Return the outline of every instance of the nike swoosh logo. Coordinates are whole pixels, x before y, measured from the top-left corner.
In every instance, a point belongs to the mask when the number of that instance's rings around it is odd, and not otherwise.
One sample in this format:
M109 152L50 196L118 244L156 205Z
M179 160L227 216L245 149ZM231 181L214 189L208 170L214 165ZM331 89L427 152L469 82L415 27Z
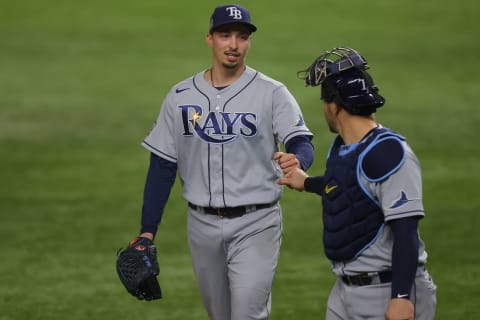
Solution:
M180 93L186 90L191 89L189 88L181 88L183 89L177 88L176 91L176 93Z
M328 194L339 186L336 185L330 186L326 185L324 190L326 194Z
M404 298L409 296L409 294L397 294L397 298Z

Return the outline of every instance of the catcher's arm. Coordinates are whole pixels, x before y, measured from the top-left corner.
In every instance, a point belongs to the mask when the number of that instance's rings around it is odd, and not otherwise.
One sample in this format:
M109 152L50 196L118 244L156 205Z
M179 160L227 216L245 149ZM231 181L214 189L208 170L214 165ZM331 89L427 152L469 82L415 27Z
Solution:
M280 185L286 185L289 187L298 191L302 191L305 190L305 181L308 177L308 173L307 175L303 170L299 168L295 168L288 173L283 176L285 177L279 178L276 182Z

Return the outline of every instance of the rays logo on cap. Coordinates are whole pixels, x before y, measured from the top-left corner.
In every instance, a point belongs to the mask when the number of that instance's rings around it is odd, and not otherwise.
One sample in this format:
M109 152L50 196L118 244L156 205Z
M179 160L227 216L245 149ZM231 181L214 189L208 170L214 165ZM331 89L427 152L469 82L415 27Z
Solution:
M249 11L245 8L239 5L228 4L216 7L210 19L210 27L209 32L213 33L215 29L227 24L234 23L241 23L247 26L250 32L254 32L257 30L256 26L252 24Z
M229 11L229 16L233 18L234 19L242 19L242 12L237 7L233 6L232 7L228 7L227 6L226 11Z

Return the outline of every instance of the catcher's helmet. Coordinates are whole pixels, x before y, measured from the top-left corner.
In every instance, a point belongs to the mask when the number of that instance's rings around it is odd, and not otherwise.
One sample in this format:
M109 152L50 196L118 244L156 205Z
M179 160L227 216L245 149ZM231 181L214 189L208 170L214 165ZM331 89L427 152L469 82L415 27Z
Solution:
M306 86L316 86L321 85L321 99L327 102L335 102L340 106L344 108L352 114L367 115L376 111L376 109L384 105L385 99L378 94L378 89L374 84L371 76L366 71L369 67L365 58L352 48L339 47L326 52L317 58L306 70L298 72L298 77L304 80Z

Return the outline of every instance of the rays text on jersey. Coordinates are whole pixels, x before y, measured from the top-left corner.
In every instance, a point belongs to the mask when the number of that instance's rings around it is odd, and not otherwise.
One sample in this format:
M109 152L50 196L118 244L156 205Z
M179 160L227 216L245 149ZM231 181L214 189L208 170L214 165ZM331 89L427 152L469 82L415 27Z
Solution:
M222 144L234 141L240 136L247 137L254 137L257 133L257 114L246 112L209 112L204 115L202 107L198 105L181 105L177 107L181 110L182 119L184 128L183 136L192 136L195 134L201 139L209 143Z

